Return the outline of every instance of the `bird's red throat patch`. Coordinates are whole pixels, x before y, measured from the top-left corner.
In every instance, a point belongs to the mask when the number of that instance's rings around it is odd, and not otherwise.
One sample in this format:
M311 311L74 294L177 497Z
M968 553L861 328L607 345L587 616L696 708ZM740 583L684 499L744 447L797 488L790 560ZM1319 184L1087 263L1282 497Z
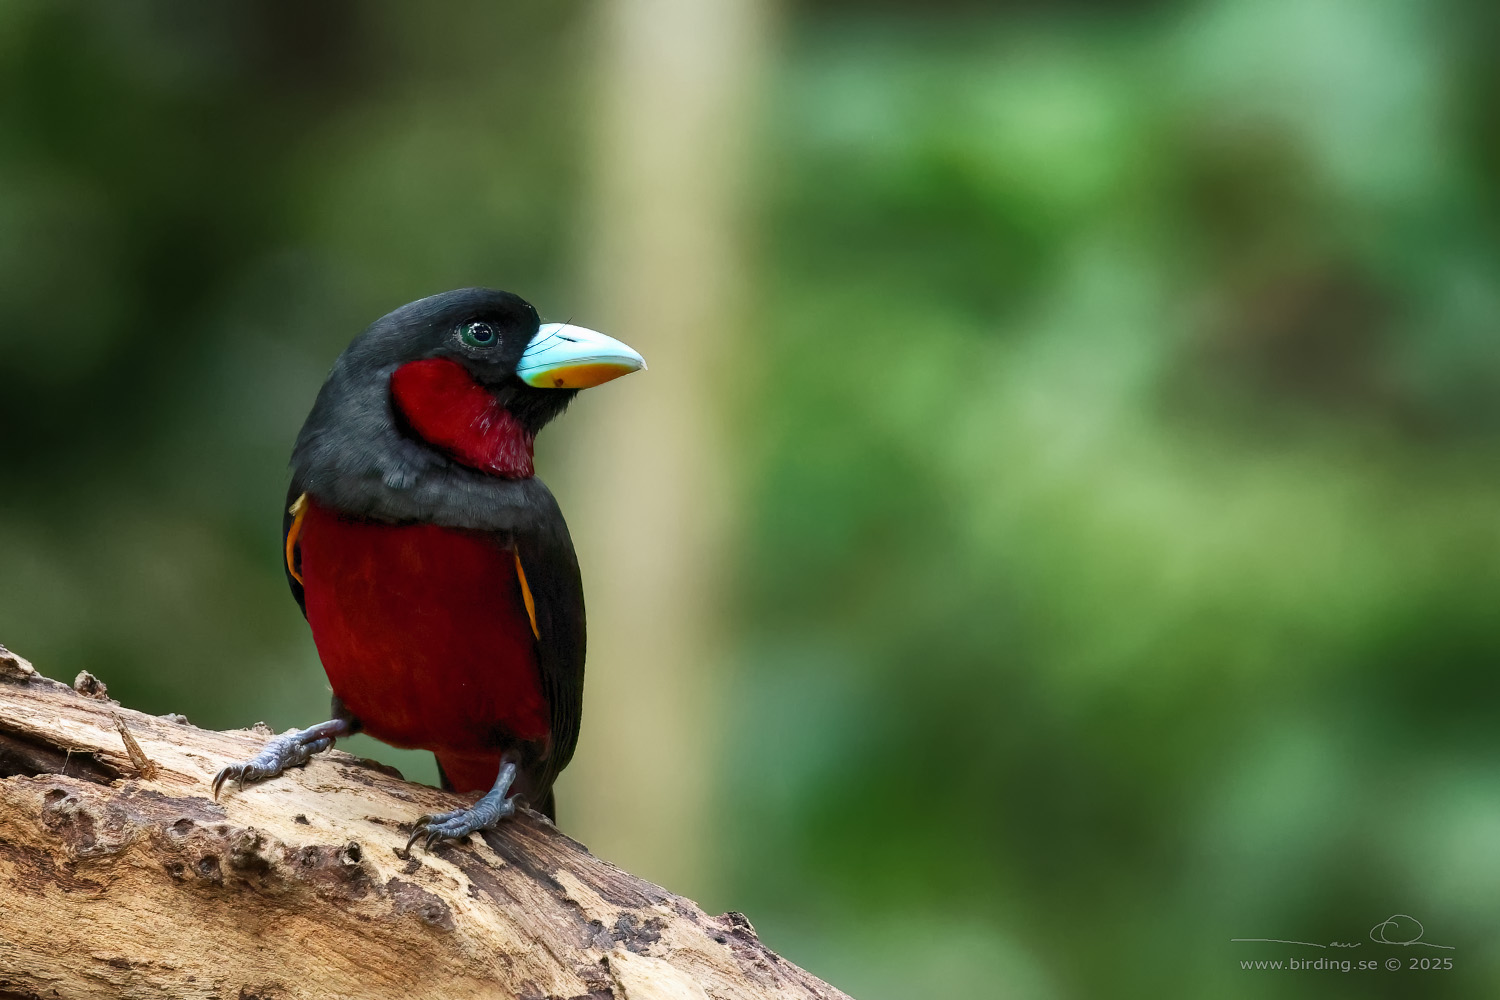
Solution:
M392 374L391 385L395 404L412 429L424 440L471 468L509 478L527 478L534 475L534 435L526 430L515 417L495 400L491 392L472 378L458 363L443 359L426 359L404 364Z

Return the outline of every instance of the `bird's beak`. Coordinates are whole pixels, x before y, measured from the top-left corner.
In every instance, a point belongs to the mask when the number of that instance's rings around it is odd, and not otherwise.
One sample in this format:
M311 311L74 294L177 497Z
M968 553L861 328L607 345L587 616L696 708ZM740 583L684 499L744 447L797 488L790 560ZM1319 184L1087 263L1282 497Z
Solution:
M647 367L641 355L626 345L606 335L579 326L552 323L541 325L519 360L515 373L527 384L540 388L584 389Z

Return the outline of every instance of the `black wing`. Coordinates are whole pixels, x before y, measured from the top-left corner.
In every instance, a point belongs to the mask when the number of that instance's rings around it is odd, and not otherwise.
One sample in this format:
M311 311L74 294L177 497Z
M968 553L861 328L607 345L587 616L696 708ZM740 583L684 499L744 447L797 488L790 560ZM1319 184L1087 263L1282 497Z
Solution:
M576 748L581 722L586 639L584 599L580 573L573 546L561 514L554 505L535 529L515 531L513 538L519 560L534 606L537 640L537 657L543 692L549 707L551 747L536 783L537 801L548 799L553 781L570 761Z

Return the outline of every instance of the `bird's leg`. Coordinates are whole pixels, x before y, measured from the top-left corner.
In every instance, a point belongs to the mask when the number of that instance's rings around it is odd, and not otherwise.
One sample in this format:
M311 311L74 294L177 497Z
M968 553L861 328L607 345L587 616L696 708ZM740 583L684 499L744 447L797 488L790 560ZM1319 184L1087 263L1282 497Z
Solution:
M300 731L273 737L258 754L246 761L229 765L219 771L211 784L216 800L224 783L232 777L239 788L246 783L276 776L288 767L304 765L313 754L332 748L336 739L354 734L358 729L358 724L335 695L333 702L333 719Z
M507 753L502 759L498 775L492 788L472 807L438 814L423 815L417 819L414 832L407 843L408 852L416 841L425 837L425 847L430 850L440 839L461 839L478 830L493 828L503 819L513 814L516 809L515 800L506 796L517 777L518 765L513 755Z

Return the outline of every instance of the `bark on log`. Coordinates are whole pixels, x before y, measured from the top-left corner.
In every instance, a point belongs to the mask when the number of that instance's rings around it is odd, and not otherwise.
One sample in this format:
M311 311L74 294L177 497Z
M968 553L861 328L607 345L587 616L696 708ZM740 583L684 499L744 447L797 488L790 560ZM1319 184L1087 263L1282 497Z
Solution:
M841 993L766 949L742 914L706 915L697 905L599 860L535 813L522 814L492 833L406 855L406 826L417 814L455 808L459 797L404 781L390 769L334 750L269 782L211 797L208 781L223 764L248 757L264 743L267 732L200 730L179 717L156 717L118 707L95 679L81 675L77 690L43 676L0 646L0 998L407 998L526 997L583 1000L843 998Z

